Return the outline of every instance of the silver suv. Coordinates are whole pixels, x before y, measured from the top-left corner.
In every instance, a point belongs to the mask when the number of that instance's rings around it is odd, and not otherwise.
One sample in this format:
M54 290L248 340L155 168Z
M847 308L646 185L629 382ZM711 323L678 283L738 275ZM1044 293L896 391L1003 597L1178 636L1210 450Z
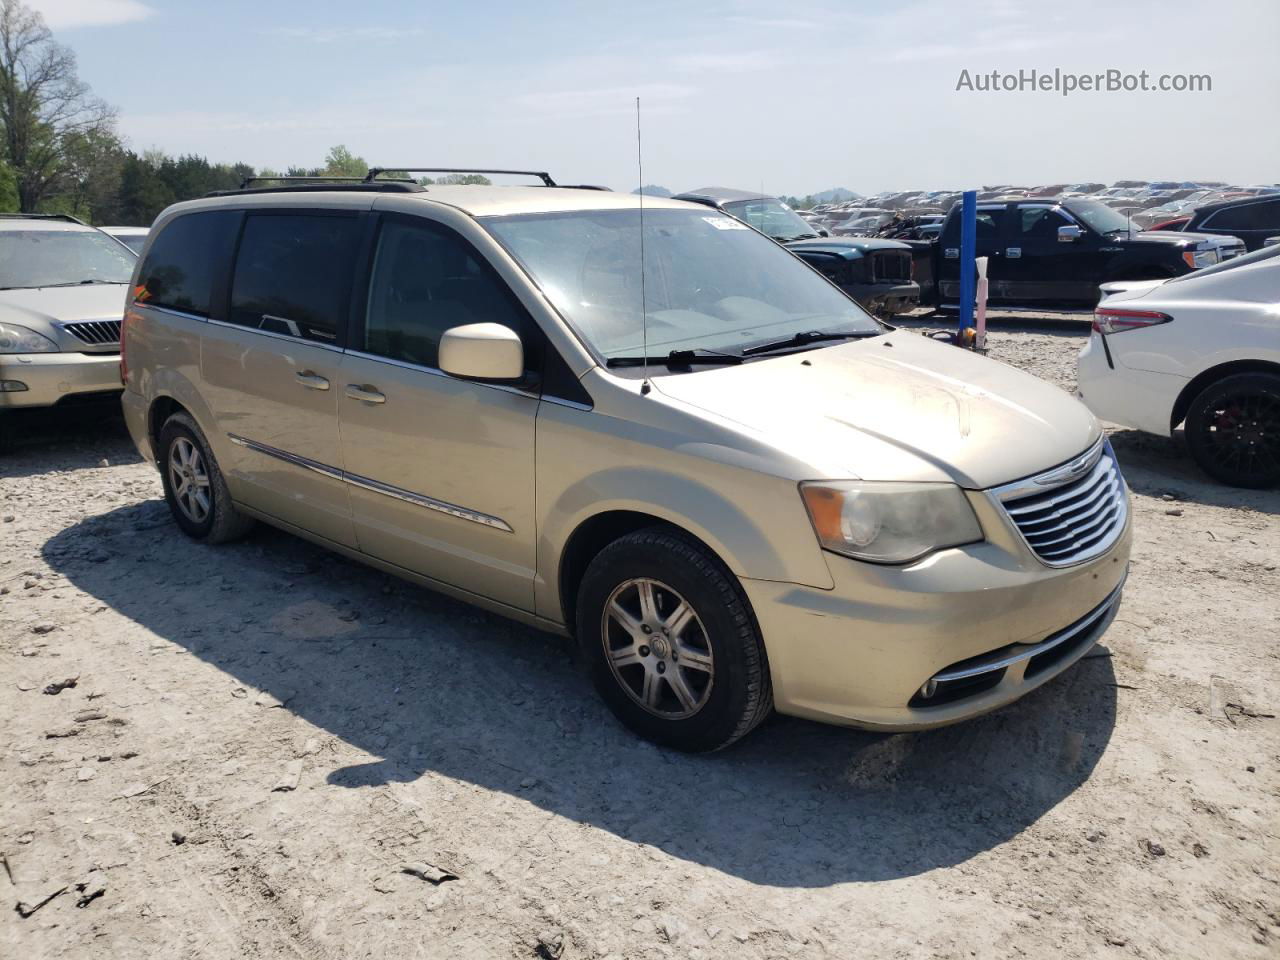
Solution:
M6 430L5 411L52 406L88 395L118 394L121 389L119 365L119 333L128 282L136 264L136 255L116 239L67 215L6 214L0 216L0 435Z
M1050 679L1084 655L1114 616L1127 566L1130 522L1124 480L1092 414L1056 387L997 362L883 326L796 257L739 221L698 205L593 190L547 187L432 186L379 182L251 190L172 206L155 223L124 320L125 416L139 450L158 465L175 522L193 538L225 542L261 520L408 579L577 641L603 697L621 721L643 736L687 750L719 749L748 732L771 711L884 730L914 730L952 722L1007 704Z

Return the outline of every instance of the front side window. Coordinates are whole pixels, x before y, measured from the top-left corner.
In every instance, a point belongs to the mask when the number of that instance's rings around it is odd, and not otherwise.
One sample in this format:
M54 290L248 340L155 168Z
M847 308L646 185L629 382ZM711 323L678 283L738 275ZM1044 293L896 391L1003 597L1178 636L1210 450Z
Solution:
M1058 213L1048 208L1031 207L1019 209L1019 226L1021 236L1025 239L1056 239L1058 227L1069 225L1069 221Z
M130 280L137 258L109 237L95 230L78 229L21 229L0 231L0 289L16 289L101 283L110 284L127 284Z
M250 214L246 219L235 264L229 322L257 329L327 343L336 343L346 315L353 265L359 242L360 221L353 215L283 214Z
M452 327L492 321L523 334L528 330L525 317L499 278L482 264L468 243L452 231L441 226L388 219L380 230L369 288L363 350L376 355L428 367L437 367L439 343L445 331Z
M482 218L480 222L518 260L558 310L595 351L606 358L640 354L646 335L650 355L692 349L731 352L802 332L880 332L881 328L857 305L792 254L735 219L710 210L658 209L644 210L644 266L642 283L639 210L624 208Z
M1096 201L1072 201L1067 208L1069 212L1082 221L1095 232L1104 235L1112 233L1129 233L1129 221L1125 216L1106 204Z
M138 303L169 308L207 317L212 314L216 277L224 271L240 216L237 211L206 211L179 216L163 227L141 267L135 298Z

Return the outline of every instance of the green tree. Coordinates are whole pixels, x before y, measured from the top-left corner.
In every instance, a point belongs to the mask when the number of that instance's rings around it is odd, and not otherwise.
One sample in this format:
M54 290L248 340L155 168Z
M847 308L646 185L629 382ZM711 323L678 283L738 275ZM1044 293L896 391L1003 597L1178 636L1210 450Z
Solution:
M329 149L321 175L362 178L368 174L369 166L363 158L352 154L345 145L337 145Z
M20 0L0 0L0 128L3 134L3 158L14 171L20 211L35 211L43 199L55 191L70 172L70 157L76 138L111 132L114 126L114 109L90 94L89 87L78 78L74 53L54 41L41 15L27 8Z

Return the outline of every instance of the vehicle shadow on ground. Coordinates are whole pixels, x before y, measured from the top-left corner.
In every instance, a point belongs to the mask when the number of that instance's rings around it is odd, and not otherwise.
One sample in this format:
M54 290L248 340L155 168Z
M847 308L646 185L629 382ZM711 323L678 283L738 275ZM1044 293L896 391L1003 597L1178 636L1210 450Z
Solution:
M0 424L0 431L9 430L8 441L0 437L0 478L15 478L47 473L50 469L69 470L98 467L104 458L111 464L138 463L140 458L129 437L118 402L106 402L73 407L0 413L7 420Z
M45 544L43 557L73 584L159 636L182 646L247 687L270 693L296 715L376 759L328 771L326 783L340 790L414 781L428 771L521 797L549 812L756 883L804 887L905 877L968 860L1024 830L1085 782L1107 746L1116 718L1114 675L1104 647L1016 705L975 721L925 734L884 736L776 717L729 751L690 757L640 742L614 722L571 657L569 642L510 622L392 578L277 531L261 528L244 543L212 548L189 541L173 528L162 500L123 507L64 529Z
M1231 487L1211 479L1200 470L1188 451L1180 430L1172 439L1129 429L1121 429L1111 433L1110 438L1126 480L1134 492L1158 497L1168 493L1177 500L1230 509L1247 509L1280 516L1280 490L1253 490Z

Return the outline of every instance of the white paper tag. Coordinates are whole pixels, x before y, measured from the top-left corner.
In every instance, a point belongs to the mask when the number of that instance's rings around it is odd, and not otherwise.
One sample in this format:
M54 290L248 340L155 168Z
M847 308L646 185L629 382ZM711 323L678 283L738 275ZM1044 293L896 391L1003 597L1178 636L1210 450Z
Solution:
M722 230L744 230L748 229L747 225L735 219L726 216L714 217L709 216L701 218L717 229Z

